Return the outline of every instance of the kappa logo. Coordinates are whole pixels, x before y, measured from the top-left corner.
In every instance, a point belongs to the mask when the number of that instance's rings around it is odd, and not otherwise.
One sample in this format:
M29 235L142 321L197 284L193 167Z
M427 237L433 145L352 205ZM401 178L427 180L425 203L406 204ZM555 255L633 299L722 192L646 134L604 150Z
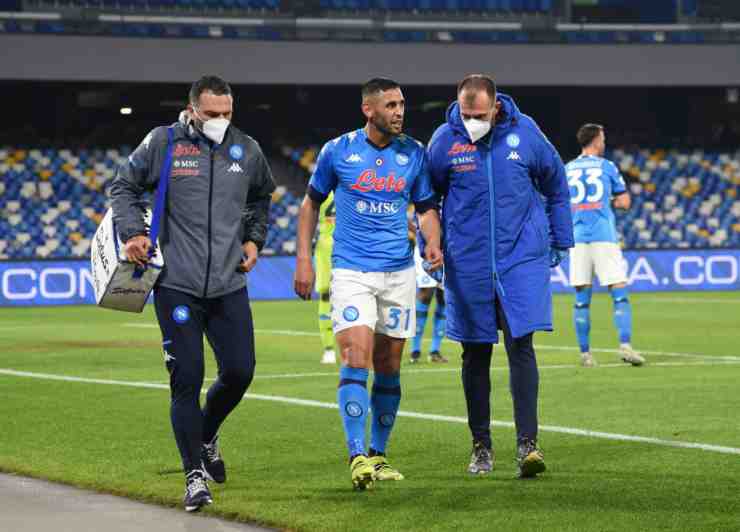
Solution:
M235 162L229 167L228 172L233 173L239 172L243 172L242 167L236 162Z
M359 163L363 161L362 157L358 154L356 153L352 153L346 160L345 158L345 162L352 163Z
M521 158L517 151L511 151L508 156L507 159L508 160L514 160L518 161L522 159Z

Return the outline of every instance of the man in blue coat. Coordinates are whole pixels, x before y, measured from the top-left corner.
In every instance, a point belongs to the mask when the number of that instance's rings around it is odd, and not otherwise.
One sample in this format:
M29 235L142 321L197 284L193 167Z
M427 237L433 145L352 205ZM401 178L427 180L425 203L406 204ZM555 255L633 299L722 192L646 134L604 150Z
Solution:
M539 377L533 345L533 333L540 330L553 331L550 268L558 264L574 244L569 191L563 164L556 150L529 116L522 114L509 96L497 93L494 79L481 75L469 75L458 84L457 101L449 107L446 122L435 131L428 147L430 170L434 188L442 200L442 211L447 307L447 336L461 343L463 348L462 380L467 404L468 422L473 438L473 450L468 471L472 474L486 474L494 467L490 429L490 368L493 345L499 341L498 330L502 330L510 367L510 383L517 436L519 477L533 477L545 470L543 454L537 446L537 404Z

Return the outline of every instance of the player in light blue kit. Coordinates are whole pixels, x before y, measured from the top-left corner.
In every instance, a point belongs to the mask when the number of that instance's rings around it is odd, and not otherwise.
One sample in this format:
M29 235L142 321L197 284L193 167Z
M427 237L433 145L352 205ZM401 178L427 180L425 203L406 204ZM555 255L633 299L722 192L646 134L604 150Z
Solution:
M405 339L415 336L415 273L412 247L408 239L406 212L410 202L414 204L426 243L425 256L434 271L442 266L439 219L427 167L424 148L419 142L402 134L405 103L399 84L393 81L375 78L362 86L362 111L367 119L366 127L345 134L325 144L319 155L299 216L295 290L302 299L310 299L315 279L311 258L311 244L321 203L334 190L336 218L332 259L331 299L333 328L342 359L337 397L348 446L352 484L357 489L370 488L376 480L403 480L403 475L390 466L385 456L387 443L400 405L400 365ZM370 448L365 445L366 421L370 408L372 412ZM367 382L371 363L374 371L372 395L368 395Z
M577 138L582 150L581 155L565 166L569 184L576 246L570 250L570 283L576 290L576 301L574 309L574 323L581 353L582 366L589 367L596 365L589 346L590 322L590 306L594 272L602 286L608 286L613 300L614 321L619 337L619 355L622 360L635 366L642 365L646 360L631 347L631 310L626 286L627 278L622 255L618 242L615 217L611 207L612 199L615 208L629 209L631 200L623 179L615 164L603 157L605 150L605 135L603 126L596 124L584 124L577 133Z

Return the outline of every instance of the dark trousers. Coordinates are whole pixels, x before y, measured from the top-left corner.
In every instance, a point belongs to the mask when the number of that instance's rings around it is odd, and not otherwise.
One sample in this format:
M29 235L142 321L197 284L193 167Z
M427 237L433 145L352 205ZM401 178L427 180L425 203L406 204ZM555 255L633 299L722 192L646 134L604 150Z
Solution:
M518 442L526 439L535 441L537 437L538 422L537 417L537 407L539 378L533 343L533 333L519 338L513 338L499 300L495 303L499 328L503 330L505 346L508 358L510 371L510 389L513 401L515 422ZM463 342L462 381L467 404L468 424L474 440L483 442L489 449L492 445L490 426L491 419L490 408L490 396L491 388L490 371L493 346L491 343L473 343Z
M253 378L255 363L253 322L247 293L244 289L216 298L200 298L172 289L157 287L155 291L155 308L162 335L166 366L170 376L171 402L171 422L185 472L201 467L200 451L202 443L211 441L226 417L239 403ZM218 377L208 390L205 405L201 411L200 397L204 376L204 361L203 338L204 332L215 353L218 369Z

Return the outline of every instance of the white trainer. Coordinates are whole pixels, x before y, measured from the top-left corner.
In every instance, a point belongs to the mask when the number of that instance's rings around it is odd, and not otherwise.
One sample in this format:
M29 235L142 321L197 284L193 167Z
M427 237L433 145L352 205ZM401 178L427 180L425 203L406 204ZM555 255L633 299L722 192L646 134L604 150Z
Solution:
M586 353L581 353L581 365L584 367L594 367L598 365L596 361L593 357L590 352L584 352Z
M336 355L334 350L325 350L321 359L321 363L324 364L336 364Z
M620 344L619 355L622 361L630 364L634 366L640 366L644 364L645 360L640 353L636 352L629 343Z

